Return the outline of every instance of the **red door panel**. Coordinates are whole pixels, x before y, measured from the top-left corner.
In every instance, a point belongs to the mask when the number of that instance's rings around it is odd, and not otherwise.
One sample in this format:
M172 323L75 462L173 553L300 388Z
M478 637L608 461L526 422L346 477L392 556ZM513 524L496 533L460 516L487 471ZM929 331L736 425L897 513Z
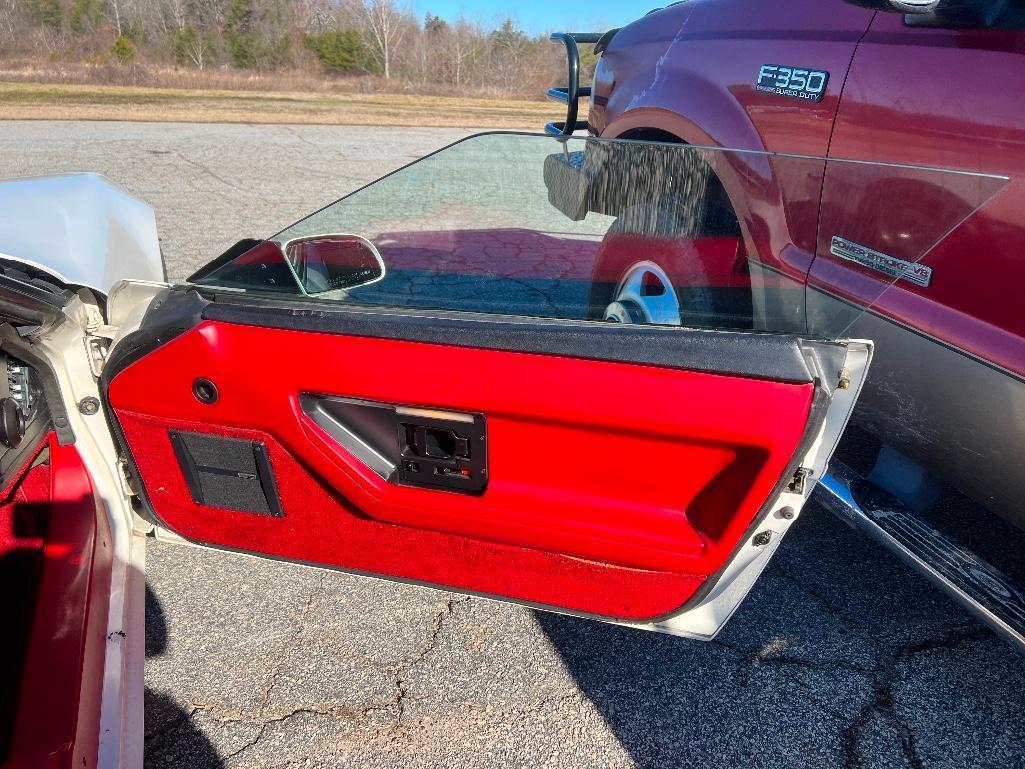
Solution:
M493 594L605 616L634 619L654 618L680 607L727 558L790 463L807 425L814 386L564 357L206 322L122 370L110 383L109 396L155 515L169 528L195 541L285 558ZM303 392L484 414L487 420L488 486L481 496L395 485L382 478L311 421L298 405ZM195 503L167 433L173 429L259 441L266 445L284 517L257 515ZM197 376L212 380L220 395L214 404L200 403L191 390Z

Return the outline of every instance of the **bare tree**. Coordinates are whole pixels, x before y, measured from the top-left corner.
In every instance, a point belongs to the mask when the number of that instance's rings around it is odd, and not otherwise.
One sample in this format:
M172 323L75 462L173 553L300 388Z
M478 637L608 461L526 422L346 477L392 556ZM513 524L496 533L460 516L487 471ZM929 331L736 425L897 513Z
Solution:
M222 30L225 26L228 0L187 0L188 17L190 25L200 30L210 32Z
M455 86L462 86L467 77L466 72L480 54L483 48L486 34L476 25L460 17L454 26L452 31L449 50L452 58L453 66L453 78Z
M121 6L122 0L108 0L110 5L114 20L117 34L119 37L123 34L122 21L122 8Z
M207 39L189 26L178 38L178 49L182 55L198 69L203 69L210 54L210 48Z
M180 33L184 31L189 24L189 10L187 0L162 0L163 11L160 15L166 19L171 25L174 30Z
M390 79L392 75L392 64L395 48L400 45L410 26L409 21L410 13L399 6L396 0L361 0L352 4L356 17L371 43L372 50L385 78Z
M17 0L0 0L0 40L15 41L19 32L27 22L23 9L23 4Z
M328 0L296 0L292 6L291 11L294 27L305 34L316 34L331 28L336 25L336 5Z

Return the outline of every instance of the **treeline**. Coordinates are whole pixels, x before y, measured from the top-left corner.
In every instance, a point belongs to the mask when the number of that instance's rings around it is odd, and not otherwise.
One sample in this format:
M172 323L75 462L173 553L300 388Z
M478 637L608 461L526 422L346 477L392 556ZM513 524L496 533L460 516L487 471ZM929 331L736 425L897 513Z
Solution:
M375 76L388 81L449 87L453 90L537 97L550 85L565 78L563 50L544 35L527 35L509 18L494 26L463 18L450 22L429 13L421 19L393 0L0 0L0 60L75 62L136 67L159 66L203 70L226 69L268 72L303 69L335 76Z

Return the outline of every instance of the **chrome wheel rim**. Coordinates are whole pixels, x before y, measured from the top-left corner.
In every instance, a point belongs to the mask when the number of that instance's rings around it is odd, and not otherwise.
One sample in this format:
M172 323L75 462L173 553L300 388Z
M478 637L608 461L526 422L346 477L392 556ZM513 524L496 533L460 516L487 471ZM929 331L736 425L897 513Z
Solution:
M643 261L634 264L626 270L614 294L613 301L607 306L603 318L608 321L623 323L638 323L681 326L681 312L678 297L666 272L658 265L650 261Z

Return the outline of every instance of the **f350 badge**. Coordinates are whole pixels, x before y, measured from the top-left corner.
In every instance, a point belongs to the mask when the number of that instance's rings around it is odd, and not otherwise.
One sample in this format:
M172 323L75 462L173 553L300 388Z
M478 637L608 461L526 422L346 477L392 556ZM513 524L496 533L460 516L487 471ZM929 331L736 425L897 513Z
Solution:
M825 71L774 65L761 65L755 89L761 92L817 102L822 100L830 74Z

